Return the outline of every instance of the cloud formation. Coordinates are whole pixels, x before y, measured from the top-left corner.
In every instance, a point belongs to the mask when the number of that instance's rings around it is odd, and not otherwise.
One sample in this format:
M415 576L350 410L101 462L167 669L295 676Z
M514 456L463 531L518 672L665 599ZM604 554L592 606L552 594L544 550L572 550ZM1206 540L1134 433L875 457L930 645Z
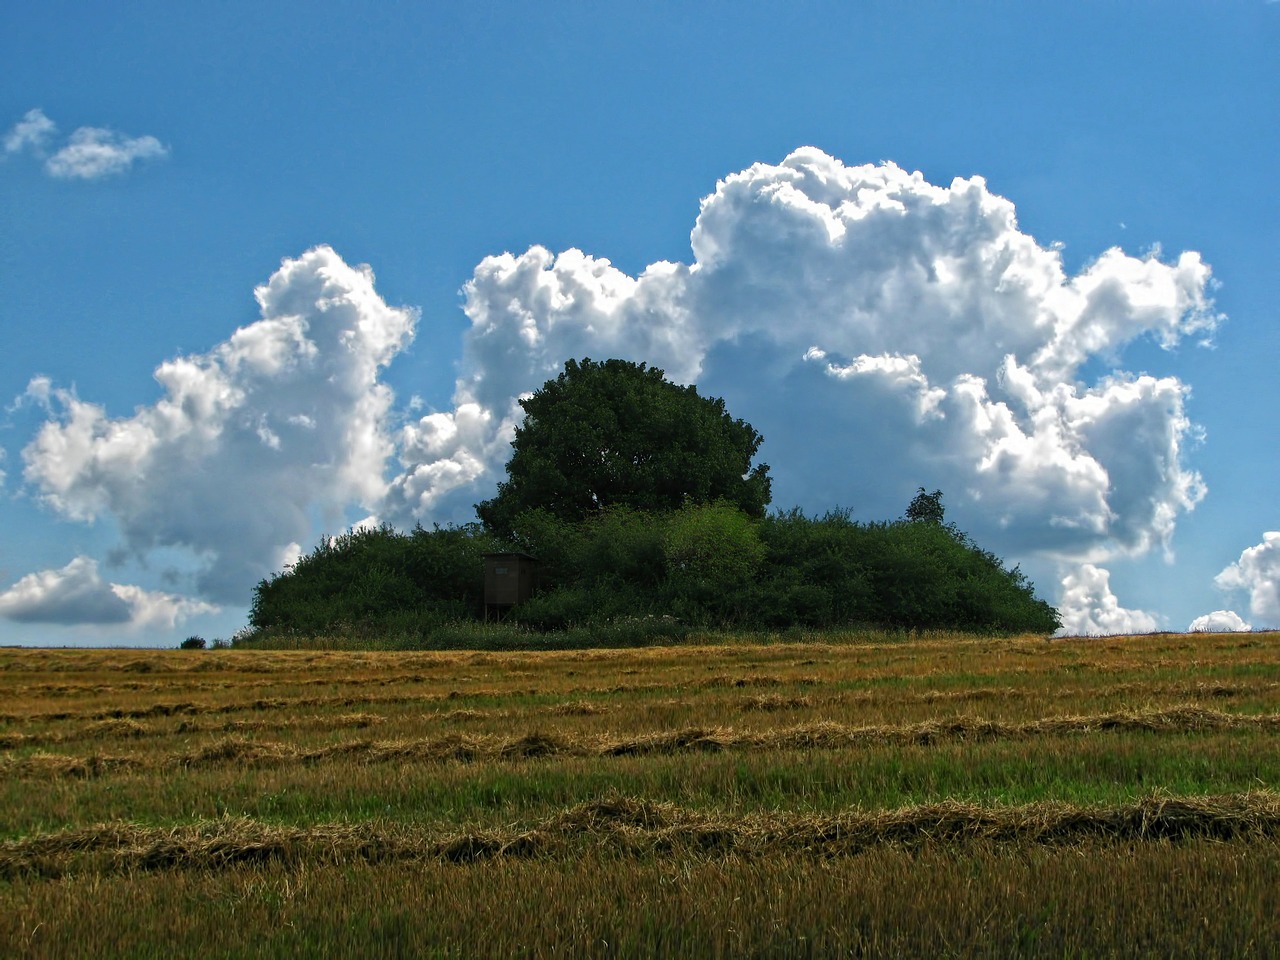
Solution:
M61 179L93 180L124 173L139 160L162 158L168 155L168 148L153 136L130 137L110 129L84 126L74 130L62 147L45 159L44 168L49 175ZM39 108L28 112L4 137L5 154L28 152L44 157L49 141L56 135L57 127Z
M1109 583L1110 572L1086 562L1063 578L1061 596L1058 606L1063 621L1058 635L1074 636L1138 634L1156 631L1160 626L1156 617L1146 611L1123 608L1112 592Z
M137 160L164 157L169 151L154 136L129 137L104 128L83 127L73 132L68 143L47 160L45 167L48 173L57 178L90 180L125 172Z
M1243 591L1248 593L1251 613L1255 620L1271 627L1280 626L1280 531L1269 531L1264 533L1262 542L1244 550L1238 560L1223 570L1214 580L1218 587L1230 592Z
M1188 632L1208 632L1219 633L1249 631L1252 627L1232 610L1219 610L1193 619L1188 628Z
M30 110L5 136L3 143L6 154L13 154L29 150L41 152L49 138L56 132L56 125L38 108Z
M777 165L759 164L723 180L703 203L692 233L693 263L653 263L636 278L576 249L556 254L542 247L485 258L463 290L469 319L456 411L419 425L436 443L401 449L409 463L397 506L414 515L449 503L450 490L493 482L513 416L512 397L554 375L569 356L645 359L679 381L696 382L762 431L780 504L851 505L871 518L896 515L917 485L943 488L967 529L1015 551L1091 560L1168 545L1178 518L1205 495L1200 476L1184 464L1185 449L1197 436L1185 412L1186 386L1176 379L1114 371L1088 382L1085 364L1116 361L1125 344L1144 336L1170 348L1187 336L1206 337L1219 320L1206 293L1211 272L1194 252L1169 261L1109 250L1076 276L1065 274L1060 253L1018 230L1013 203L990 192L980 176L938 187L889 163L851 167L813 148L802 148Z
M162 547L183 550L202 565L196 586L200 596L218 603L245 604L252 585L317 535L315 523L342 524L343 509L354 503L373 511L385 496L384 467L394 448L387 421L393 394L380 379L381 370L411 338L417 312L388 306L374 291L374 276L367 266L351 267L325 246L288 261L255 293L262 316L207 353L163 362L154 374L164 392L160 401L125 418L110 418L102 408L37 378L27 390L34 399L47 403L52 414L23 452L25 478L46 504L65 517L85 521L108 517L118 525L127 550L140 558Z
M97 561L85 556L78 556L61 569L42 571L25 576L0 595L0 617L21 623L172 628L180 621L199 614L216 612L218 608L211 604L167 593L146 591L136 586L108 583L99 575Z
M83 519L112 517L135 554L174 545L202 558L201 597L243 604L253 583L333 521L352 505L398 524L467 519L500 477L519 416L518 397L556 374L569 357L642 359L716 397L762 432L778 505L820 510L842 504L868 520L898 516L918 485L946 491L948 515L984 544L1011 555L1086 563L1066 581L1064 597L1080 633L1155 628L1149 614L1121 609L1096 562L1168 546L1180 515L1194 507L1206 490L1185 455L1198 436L1184 409L1188 389L1179 379L1118 370L1123 347L1141 337L1167 347L1210 336L1219 319L1208 296L1211 272L1196 253L1134 257L1112 248L1074 276L1065 271L1060 253L1019 230L1013 205L976 176L939 187L890 163L850 167L814 148L802 148L777 165L756 164L721 181L703 203L691 234L691 263L657 262L633 277L587 252L540 248L486 257L463 287L468 318L452 409L401 421L380 372L413 337L414 313L382 302L367 267L351 268L326 246L289 261L258 292L263 317L205 355L168 360L155 373L166 396L121 420L45 381L31 384L56 413L24 452L26 481L61 515Z

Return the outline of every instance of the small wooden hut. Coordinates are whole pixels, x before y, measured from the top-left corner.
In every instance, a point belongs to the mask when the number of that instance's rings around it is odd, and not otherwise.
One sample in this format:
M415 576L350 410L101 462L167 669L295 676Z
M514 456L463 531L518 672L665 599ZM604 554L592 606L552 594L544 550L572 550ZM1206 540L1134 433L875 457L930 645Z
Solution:
M528 554L513 552L485 553L485 607L486 619L492 614L499 619L513 607L529 599L535 586L537 567L537 560Z

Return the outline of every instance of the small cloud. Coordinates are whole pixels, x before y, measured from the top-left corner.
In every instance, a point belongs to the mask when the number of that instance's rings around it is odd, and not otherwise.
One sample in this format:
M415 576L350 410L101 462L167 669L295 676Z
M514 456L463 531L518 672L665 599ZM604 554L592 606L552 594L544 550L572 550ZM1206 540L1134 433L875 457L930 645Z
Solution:
M45 172L56 178L94 180L126 172L136 161L162 158L168 155L168 148L152 135L131 137L107 128L85 126L75 130L67 139L44 163ZM3 139L3 148L6 155L29 153L42 158L57 130L57 125L38 108L27 112L21 120L10 129Z
M1062 617L1062 626L1057 633L1064 636L1109 635L1151 633L1159 628L1158 620L1147 611L1123 608L1109 586L1109 570L1086 563L1063 579L1059 611Z
M216 612L218 608L210 604L167 593L146 591L137 586L108 583L100 576L96 559L79 555L63 568L28 574L0 595L0 617L22 623L39 623L69 626L106 626L127 624L134 627L172 627L179 621L195 615Z
M12 413L29 406L37 406L47 413L51 411L51 399L53 391L52 381L46 376L39 375L32 377L23 393L18 395L14 399L5 409L7 413Z
M1192 621L1188 628L1188 632L1205 632L1220 633L1249 631L1252 627L1232 610L1219 610L1199 617Z
M52 156L45 164L46 171L52 176L62 179L81 179L92 180L125 172L136 160L165 157L169 150L153 136L131 138L104 128L84 127L77 130L71 135L69 143Z
M1215 579L1215 585L1226 591L1247 591L1250 599L1250 611L1256 621L1261 620L1270 625L1280 625L1280 531L1269 531L1264 533L1262 542L1244 550L1238 560L1223 570Z
M291 570L294 566L303 556L303 551L301 545L296 542L292 542L281 548L276 568L285 571Z
M6 135L3 142L5 154L16 154L28 149L41 153L46 142L56 131L56 126L38 107L27 112L24 116Z

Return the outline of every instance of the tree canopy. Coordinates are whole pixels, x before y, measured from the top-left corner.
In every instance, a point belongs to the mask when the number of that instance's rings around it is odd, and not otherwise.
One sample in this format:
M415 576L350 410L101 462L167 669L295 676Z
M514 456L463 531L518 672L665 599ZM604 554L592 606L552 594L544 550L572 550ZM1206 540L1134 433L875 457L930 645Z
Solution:
M910 521L917 522L927 522L941 525L944 521L945 515L942 499L943 495L941 490L936 490L929 494L924 487L919 487L916 495L906 509L905 518Z
M521 403L526 417L516 431L512 455L496 496L475 506L486 529L508 537L521 513L539 508L562 520L577 521L614 506L653 511L678 509L685 503L727 502L751 517L762 517L771 498L767 464L751 464L764 438L749 424L728 414L722 399L701 397L694 386L681 386L665 379L662 369L618 359L569 361L562 372Z

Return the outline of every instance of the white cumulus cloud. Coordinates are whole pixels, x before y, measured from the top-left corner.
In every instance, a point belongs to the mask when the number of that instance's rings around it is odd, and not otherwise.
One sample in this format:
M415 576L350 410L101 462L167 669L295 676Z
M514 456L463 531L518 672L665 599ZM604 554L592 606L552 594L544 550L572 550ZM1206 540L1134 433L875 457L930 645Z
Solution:
M315 536L313 511L320 510L329 525L340 523L344 506L357 503L373 511L385 495L384 468L394 446L387 419L394 398L379 372L412 337L416 312L389 306L377 295L371 270L347 265L328 247L320 247L284 264L256 293L262 316L207 353L180 357L161 364L154 374L164 391L161 400L124 418L110 418L101 407L37 379L28 392L50 404L54 413L24 450L24 477L45 503L65 517L87 521L107 516L119 526L127 548L139 557L159 548L181 548L200 561L199 594L218 603L246 603L253 584Z
M402 420L381 371L412 338L415 314L382 301L367 267L351 267L326 246L289 261L257 292L262 316L209 352L160 364L161 401L120 419L44 379L31 382L30 399L50 406L51 418L24 451L25 480L44 502L67 518L114 520L133 553L183 547L204 564L198 592L209 601L245 603L252 585L355 509L395 524L470 519L472 504L493 494L521 414L517 400L559 372L569 357L641 359L715 397L763 433L778 506L852 507L861 519L897 517L918 485L945 490L949 518L1001 553L1089 564L1169 546L1178 521L1206 492L1186 453L1199 437L1186 412L1187 386L1174 377L1126 372L1120 365L1125 344L1144 337L1166 347L1209 336L1219 319L1208 296L1211 272L1196 253L1134 257L1113 248L1074 275L1065 270L1059 250L1020 231L1013 206L976 176L939 186L889 163L849 167L815 148L802 148L775 165L761 163L727 177L701 202L687 263L657 262L632 277L601 256L539 247L484 258L463 288L468 319L451 409ZM1080 631L1153 629L1149 615L1120 608L1098 567L1084 566L1065 593Z
M469 328L453 412L426 417L402 439L407 472L393 486L392 516L456 507L487 494L507 454L505 442L519 416L512 400L556 374L568 357L620 357L650 362L678 381L696 382L762 431L780 505L850 505L871 518L896 515L918 485L943 488L962 525L1004 549L1091 561L1168 545L1179 515L1193 508L1206 491L1184 456L1198 436L1185 411L1187 387L1175 378L1115 371L1089 382L1081 370L1091 360L1115 361L1126 344L1143 336L1169 348L1188 335L1206 336L1219 320L1207 295L1211 272L1194 252L1169 260L1108 250L1077 275L1066 274L1059 251L1019 231L1013 204L975 177L937 186L890 163L850 167L814 148L802 148L777 165L759 164L724 179L704 201L691 235L692 263L655 262L634 278L598 256L538 247L483 259L464 288Z
M1063 579L1061 596L1058 606L1062 619L1059 635L1070 636L1109 635L1150 633L1160 628L1155 616L1146 611L1124 608L1110 589L1110 571L1085 562Z
M209 603L163 592L146 591L138 586L109 583L100 576L96 559L79 555L62 568L28 574L0 595L0 616L21 623L172 628L180 621L199 614L217 612L217 607Z
M1262 542L1244 550L1238 560L1223 570L1215 579L1215 583L1221 588L1228 591L1244 591L1248 593L1250 602L1250 611L1256 622L1260 621L1269 626L1280 626L1280 531L1269 531L1264 533Z
M84 126L73 131L67 139L44 163L44 170L54 178L93 180L124 173L139 160L163 158L168 155L168 148L152 135L133 137L108 128ZM6 155L27 152L43 157L57 130L56 124L37 108L30 111L6 134L3 142Z
M1220 610L1198 617L1192 621L1188 628L1188 632L1206 632L1219 633L1249 631L1252 627L1232 610Z

